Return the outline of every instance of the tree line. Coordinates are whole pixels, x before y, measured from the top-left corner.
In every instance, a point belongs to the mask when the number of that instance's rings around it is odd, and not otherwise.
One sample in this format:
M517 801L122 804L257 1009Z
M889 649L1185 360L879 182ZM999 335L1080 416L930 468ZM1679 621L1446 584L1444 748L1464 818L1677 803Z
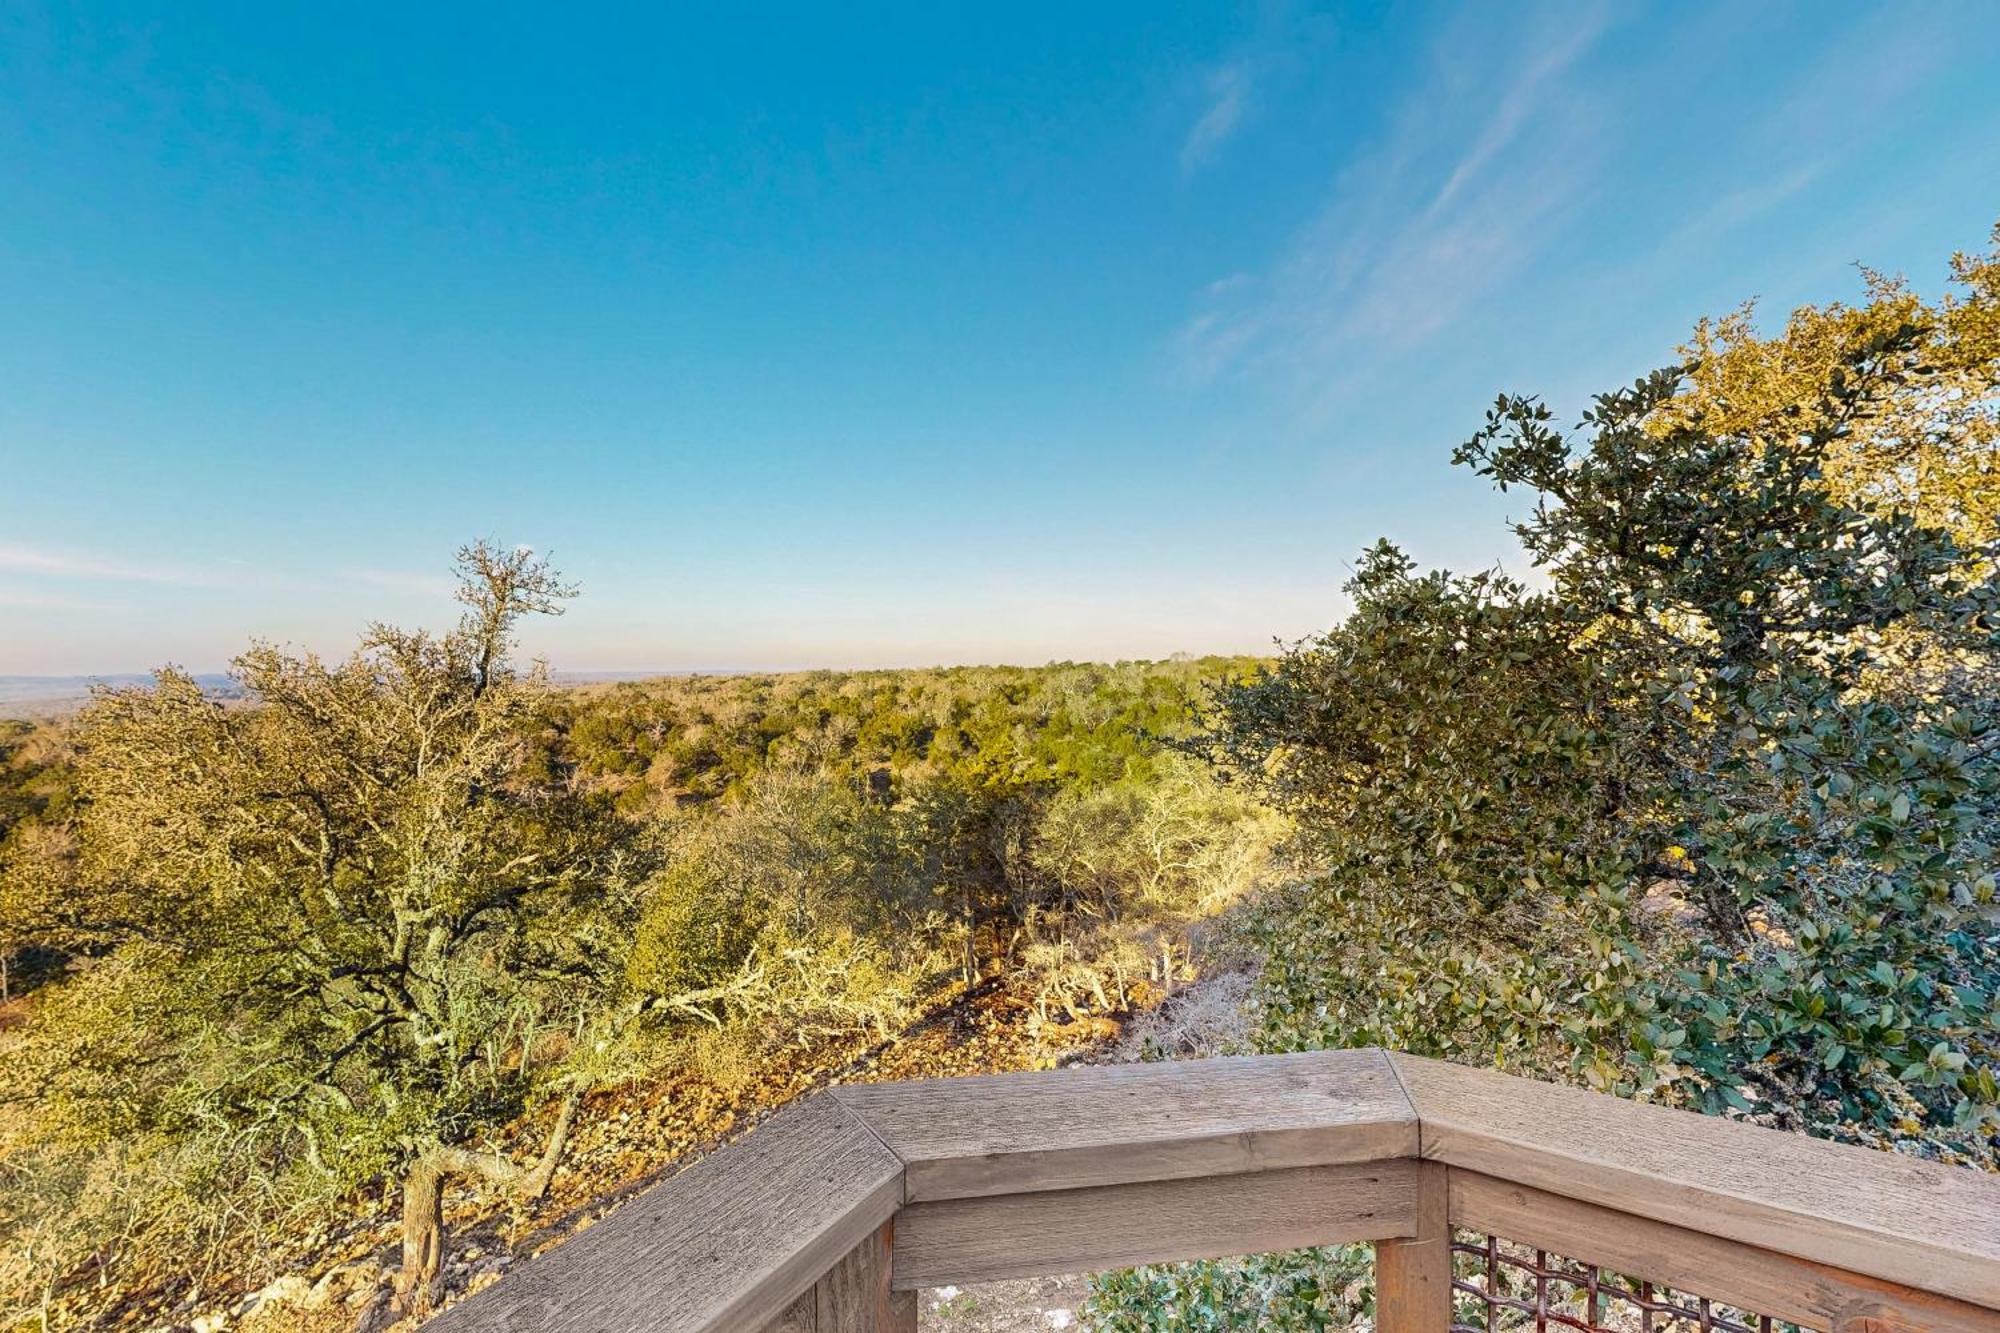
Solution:
M391 1186L400 1193L404 1257L393 1313L421 1313L442 1291L445 1188L461 1180L531 1202L549 1187L585 1098L678 1067L695 1039L808 1042L860 1031L886 1036L939 998L1001 983L1028 997L1039 1023L1119 1011L1174 961L1177 927L1236 899L1270 874L1279 821L1245 795L1220 789L1166 744L1207 682L1248 673L1248 660L688 678L564 690L513 651L523 617L558 614L574 591L543 557L478 542L458 553L462 620L443 634L376 625L343 661L254 644L232 669L242 698L219 698L174 668L146 687L104 691L69 724L11 729L0 859L0 948L34 988L0 1049L10 1128L0 1140L0 1213L12 1310L56 1320L90 1310L90 1284L167 1265L223 1277L262 1236L294 1232Z

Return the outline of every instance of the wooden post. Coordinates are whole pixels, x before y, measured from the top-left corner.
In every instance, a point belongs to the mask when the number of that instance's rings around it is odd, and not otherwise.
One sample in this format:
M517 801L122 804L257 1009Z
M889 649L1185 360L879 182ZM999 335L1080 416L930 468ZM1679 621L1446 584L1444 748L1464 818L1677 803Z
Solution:
M1451 1298L1451 1266L1447 1166L1427 1160L1419 1166L1416 1234L1411 1238L1378 1241L1375 1248L1377 1292L1376 1333L1444 1333L1450 1326Z
M892 1291L890 1284L894 1221L885 1224L832 1267L814 1286L804 1293L762 1333L915 1333L917 1322L917 1293Z
M816 1333L817 1323L817 1285L802 1293L783 1314L762 1329L759 1333Z

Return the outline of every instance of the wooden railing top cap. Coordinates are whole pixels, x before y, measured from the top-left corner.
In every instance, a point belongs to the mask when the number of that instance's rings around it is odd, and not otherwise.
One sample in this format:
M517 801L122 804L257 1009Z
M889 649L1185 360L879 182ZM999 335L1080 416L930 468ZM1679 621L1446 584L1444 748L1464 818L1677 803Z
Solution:
M707 1157L440 1318L442 1333L638 1329L668 1332L758 1328L905 1204L1126 1185L1418 1158L2000 1310L2000 1177L1447 1064L1365 1049L840 1087L786 1111L739 1143Z
M1395 1053L1391 1058L1420 1118L1423 1156L1528 1186L1885 1279L2000 1308L2000 1177L1929 1161L1437 1061Z
M1417 1116L1384 1052L1371 1048L1284 1055L1079 1067L1055 1071L837 1087L832 1094L860 1117L906 1165L906 1200L932 1200L1413 1157L1418 1153Z

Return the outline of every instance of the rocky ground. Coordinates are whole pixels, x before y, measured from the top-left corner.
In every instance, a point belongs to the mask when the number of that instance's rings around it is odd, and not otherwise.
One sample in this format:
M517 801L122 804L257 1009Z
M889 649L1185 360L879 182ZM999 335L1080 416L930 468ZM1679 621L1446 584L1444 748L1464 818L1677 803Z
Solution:
M1245 1049L1243 1001L1249 984L1242 972L1224 971L1134 1014L1073 1024L1034 1025L1027 1003L996 986L952 998L889 1041L870 1044L855 1038L778 1051L742 1079L689 1073L593 1097L547 1199L523 1211L469 1188L448 1197L447 1300L455 1300L497 1280L512 1267L597 1220L623 1200L744 1130L778 1105L832 1081L868 1081L1215 1054ZM398 1258L395 1210L386 1201L334 1229L299 1238L289 1270L259 1288L143 1291L99 1327L143 1327L185 1333L346 1333L413 1329L388 1317L387 1301ZM921 1307L921 1327L941 1333L996 1333L1076 1327L1087 1282L1078 1275L925 1292ZM522 1126L523 1146L535 1141L537 1126Z
M963 1288L949 1287L923 1292L919 1310L919 1328L927 1333L1045 1333L1049 1330L1082 1327L1077 1313L1088 1291L1085 1277L1072 1275L991 1283Z

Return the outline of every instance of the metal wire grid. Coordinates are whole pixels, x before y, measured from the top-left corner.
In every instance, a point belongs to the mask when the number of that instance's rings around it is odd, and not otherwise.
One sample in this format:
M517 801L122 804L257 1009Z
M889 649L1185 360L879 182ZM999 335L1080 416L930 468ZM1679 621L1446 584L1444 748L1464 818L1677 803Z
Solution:
M1507 1333L1532 1327L1538 1333L1555 1328L1587 1333L1789 1333L1798 1326L1642 1281L1635 1282L1592 1265L1482 1234L1459 1233L1453 1235L1453 1333Z

